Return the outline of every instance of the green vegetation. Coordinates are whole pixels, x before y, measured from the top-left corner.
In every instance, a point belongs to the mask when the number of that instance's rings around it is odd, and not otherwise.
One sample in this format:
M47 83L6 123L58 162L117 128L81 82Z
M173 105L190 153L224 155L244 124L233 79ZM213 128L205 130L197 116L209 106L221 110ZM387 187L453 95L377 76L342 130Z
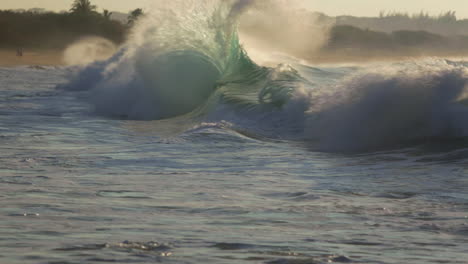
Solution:
M0 10L0 48L16 48L21 47L31 49L63 49L71 43L85 36L96 36L105 38L110 40L117 44L122 43L125 39L127 33L133 24L143 13L142 9L135 9L129 16L128 23L111 19L112 12L105 10L101 13L96 12L99 9L88 0L75 0L73 3L69 12L58 13L48 12L42 9L33 9L26 11L22 11Z
M423 12L411 15L397 12L381 12L378 17L364 17L342 16L334 18L319 13L321 20L327 22L334 21L334 25L329 32L329 40L320 51L320 57L347 57L372 58L416 56L468 56L468 19L459 20L454 11L449 11L436 16L431 16L427 13Z
M138 20L138 18L142 16L143 14L143 10L141 8L137 8L129 13L128 20L127 24L132 25Z
M356 27L389 33L400 30L425 31L445 36L462 35L468 35L468 19L458 19L455 11L450 11L439 14L441 15L432 16L422 11L419 13L411 15L407 13L395 12L386 12L382 11L378 17L365 17L343 16L336 17L336 25L351 25Z
M447 55L468 55L468 36L443 36L425 31L420 31L400 30L389 33L374 31L367 29L363 29L348 25L335 25L330 32L330 36L328 41L321 50L323 54L327 54L372 57L399 56L417 56L426 55L430 56Z
M323 46L318 54L306 53L303 57L312 57L316 55L322 58L343 56L347 57L362 56L367 57L436 55L468 55L468 20L458 20L454 11L450 11L437 16L431 16L423 12L413 15L395 12L391 13L381 12L380 17L359 17L343 16L334 18L321 14L316 14L318 23L329 25L334 21L334 25L330 30L328 40ZM19 48L34 49L62 49L80 38L88 36L96 36L106 38L117 44L123 43L128 32L138 19L144 14L142 8L137 8L126 14L118 13L114 14L108 10L104 10L100 13L97 6L93 5L90 0L74 0L69 11L60 13L49 12L38 8L20 11L0 10L0 48L15 49Z
M95 14L97 9L97 6L90 4L92 3L88 0L75 0L72 5L72 7L70 10L71 13L77 15L86 16Z
M110 12L109 10L104 9L103 12L102 16L106 19L109 20L110 20L113 13L114 12Z

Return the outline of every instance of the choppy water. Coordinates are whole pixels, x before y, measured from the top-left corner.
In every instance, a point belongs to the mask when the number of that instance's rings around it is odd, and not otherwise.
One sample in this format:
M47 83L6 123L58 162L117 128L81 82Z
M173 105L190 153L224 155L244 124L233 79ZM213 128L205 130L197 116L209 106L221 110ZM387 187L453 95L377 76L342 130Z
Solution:
M249 1L218 1L160 0L160 8L145 18L119 52L107 61L95 63L84 68L34 67L0 68L0 263L266 263L270 264L331 263L467 263L468 255L468 63L434 59L355 66L312 66L287 57L277 67L262 67L250 58L239 43L236 28L240 12Z
M0 68L1 87L0 92L0 263L325 263L329 262L376 263L466 263L468 254L468 153L462 141L445 142L435 146L421 145L371 153L339 154L311 150L308 145L296 141L250 137L231 128L228 121L204 123L177 118L159 121L139 121L112 119L95 114L84 93L56 90L56 85L66 82L67 68Z

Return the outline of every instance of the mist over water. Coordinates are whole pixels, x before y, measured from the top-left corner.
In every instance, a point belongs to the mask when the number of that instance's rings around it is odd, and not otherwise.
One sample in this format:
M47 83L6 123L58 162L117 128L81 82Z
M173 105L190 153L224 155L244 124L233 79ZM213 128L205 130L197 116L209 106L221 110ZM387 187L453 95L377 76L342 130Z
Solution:
M108 59L116 53L117 49L116 45L110 41L104 38L98 37L86 37L78 40L70 45L64 50L63 55L63 59L66 65L70 66L74 65L78 65L85 66L92 63L96 61L102 61Z
M321 49L327 42L329 38L329 32L334 22L333 20L322 20L319 14L307 9L301 8L303 1L297 0L293 1L272 0L268 1L257 1L252 3L242 16L239 22L239 31L241 38L241 42L250 55L261 61L282 63L280 54L284 55L281 57L290 56L300 59L307 60L319 54Z

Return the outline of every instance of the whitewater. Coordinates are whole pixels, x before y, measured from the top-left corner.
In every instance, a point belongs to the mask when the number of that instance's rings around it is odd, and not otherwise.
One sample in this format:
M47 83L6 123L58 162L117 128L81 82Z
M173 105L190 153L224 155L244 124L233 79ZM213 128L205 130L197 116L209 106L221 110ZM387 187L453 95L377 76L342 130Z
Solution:
M126 43L109 59L85 65L66 67L26 66L0 69L0 263L258 263L281 264L316 263L466 263L468 257L468 62L441 58L428 58L389 62L317 65L297 57L298 52L273 51L267 42L255 47L237 30L255 1L162 1L140 22ZM291 33L277 32L291 41ZM298 36L297 42L312 43ZM287 47L297 51L298 47L288 43Z

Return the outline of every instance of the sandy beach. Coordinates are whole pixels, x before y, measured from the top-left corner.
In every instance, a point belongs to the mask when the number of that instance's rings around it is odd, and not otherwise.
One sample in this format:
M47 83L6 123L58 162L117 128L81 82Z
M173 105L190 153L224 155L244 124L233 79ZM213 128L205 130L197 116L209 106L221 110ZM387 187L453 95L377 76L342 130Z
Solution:
M25 65L50 65L48 66L57 65L64 65L62 51L60 50L26 50L28 49L23 50L23 56L19 57L16 53L16 50L10 49L0 49L0 67L11 67Z

